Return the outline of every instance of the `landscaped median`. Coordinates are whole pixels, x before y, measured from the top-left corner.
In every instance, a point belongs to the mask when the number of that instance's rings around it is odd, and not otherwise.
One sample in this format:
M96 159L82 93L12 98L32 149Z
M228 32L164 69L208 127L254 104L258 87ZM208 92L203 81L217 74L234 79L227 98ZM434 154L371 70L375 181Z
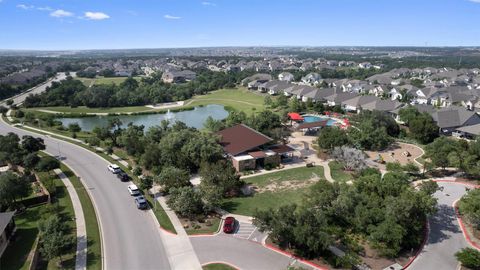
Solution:
M129 174L133 182L137 184L140 182L137 176L133 175L129 169L115 160L104 152L96 150L95 148L86 144L79 140L71 138L67 138L61 135L54 135L54 133L46 131L41 131L36 128L31 127L24 125L18 125L15 127L19 128L24 129L28 131L50 136L56 139L62 140L71 143L88 150L93 152L97 154L106 160L111 163L116 164L122 168L125 172ZM155 205L151 196L145 196L151 207L153 212L159 223L162 228L172 233L176 233L176 232L171 222L162 207L158 206L156 207L152 207ZM2 115L2 119L5 120L5 119ZM145 194L148 191L144 190Z

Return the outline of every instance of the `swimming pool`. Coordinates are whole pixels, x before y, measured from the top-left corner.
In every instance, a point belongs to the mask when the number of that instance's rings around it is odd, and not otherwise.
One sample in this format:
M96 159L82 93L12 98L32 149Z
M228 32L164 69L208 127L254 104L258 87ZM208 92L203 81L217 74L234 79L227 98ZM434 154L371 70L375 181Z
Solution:
M304 118L304 122L309 123L313 122L317 122L321 121L328 120L327 125L327 126L331 126L335 124L336 121L332 119L328 118L323 118L318 116L306 115L301 116Z

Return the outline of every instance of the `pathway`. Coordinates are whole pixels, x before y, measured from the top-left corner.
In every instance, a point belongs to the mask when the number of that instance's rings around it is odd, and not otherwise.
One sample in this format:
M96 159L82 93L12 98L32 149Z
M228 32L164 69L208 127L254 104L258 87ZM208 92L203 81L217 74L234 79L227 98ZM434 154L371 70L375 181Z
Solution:
M458 221L454 207L455 202L459 200L466 192L466 188L471 187L462 183L445 180L436 180L443 189L436 192L433 196L438 199L437 212L428 218L429 227L427 239L425 244L418 256L407 269L436 269L441 270L458 269L458 263L454 255L458 251L462 248L471 246L466 240Z
M81 202L75 189L68 177L59 169L55 169L54 171L62 181L65 186L66 187L72 202L73 207L75 216L76 227L77 239L77 246L76 255L75 270L82 270L86 269L87 255L87 236L85 220Z
M190 239L174 211L169 208L167 204L164 196L159 196L157 200L165 211L173 225L178 235L173 235L162 230L163 240L167 248L166 250L172 269L176 269L180 270L187 269L202 269L200 262L196 254L190 241Z

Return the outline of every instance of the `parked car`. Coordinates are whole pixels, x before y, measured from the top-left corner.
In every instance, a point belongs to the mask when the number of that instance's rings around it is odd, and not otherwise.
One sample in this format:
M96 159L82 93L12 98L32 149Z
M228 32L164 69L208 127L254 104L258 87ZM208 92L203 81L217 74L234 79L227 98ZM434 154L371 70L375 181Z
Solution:
M109 164L108 166L108 170L113 173L116 174L121 172L121 170L119 166L115 164Z
M130 179L129 175L126 173L122 171L120 171L120 172L116 174L117 178L121 180L122 181L129 181Z
M130 194L130 195L134 196L138 196L141 195L140 191L136 185L133 184L128 186L128 190Z
M140 196L135 197L135 203L138 209L147 209L148 205L148 204L144 196L140 195Z
M223 227L223 232L226 233L233 233L235 228L235 218L233 217L227 217L224 222Z

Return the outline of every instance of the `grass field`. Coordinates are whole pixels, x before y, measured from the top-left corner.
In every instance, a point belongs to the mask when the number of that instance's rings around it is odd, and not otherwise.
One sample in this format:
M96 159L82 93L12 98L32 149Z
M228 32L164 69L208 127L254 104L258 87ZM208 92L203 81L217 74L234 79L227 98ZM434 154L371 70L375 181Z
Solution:
M243 179L249 184L257 187L257 191L253 196L239 197L228 199L225 201L222 208L232 213L252 216L255 210L266 210L270 208L277 208L282 205L293 203L301 204L303 195L307 192L309 187L315 182L311 179L324 179L324 174L323 167L318 166L309 168L305 167L291 169Z
M349 173L344 171L343 166L340 162L335 161L331 161L328 165L329 165L331 171L331 175L334 180L340 182L347 182L353 180L353 178L352 174Z
M185 106L174 107L177 108L189 108L201 105L217 104L220 105L227 106L239 111L243 111L248 114L251 114L256 111L261 111L265 110L264 99L265 95L259 94L249 91L244 88L238 89L223 89L211 92L205 95L194 96L192 99L185 101ZM63 113L131 113L157 111L166 111L166 109L154 109L144 106L117 107L109 108L88 108L84 106L81 106L73 108L66 106L59 106L57 107L48 107L28 108L24 111L34 111L41 112L42 110Z
M265 109L264 100L264 95L254 93L243 88L239 89L223 89L211 92L205 95L196 96L189 100L186 104L193 106L213 104L217 104L231 107L236 110L246 112L248 115L256 111L262 111Z
M126 80L129 77L106 77L98 76L95 78L82 78L78 77L77 79L81 81L84 85L88 87L89 86L93 83L94 84L100 85L101 84L119 84ZM140 81L141 77L137 76L132 78L137 79L135 80Z

